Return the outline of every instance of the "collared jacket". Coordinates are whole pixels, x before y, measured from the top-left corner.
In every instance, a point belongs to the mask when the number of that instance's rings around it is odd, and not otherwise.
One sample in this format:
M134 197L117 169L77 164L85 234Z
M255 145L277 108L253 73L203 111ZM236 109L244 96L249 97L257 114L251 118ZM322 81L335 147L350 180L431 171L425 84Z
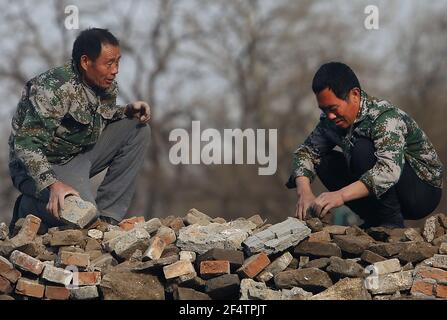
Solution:
M83 82L79 72L71 60L63 66L54 68L28 81L23 89L20 100L12 120L12 129L9 139L10 153L9 170L15 166L24 166L29 176L36 182L37 193L58 180L50 164L65 164L78 154L86 151L94 146L103 130L109 123L125 117L124 106L116 106L117 90L116 81L106 90L94 90Z
M288 187L299 176L306 176L312 181L315 177L315 168L320 162L321 158L336 146L340 147L349 165L352 148L359 137L365 137L373 142L377 160L374 166L363 174L359 180L364 183L371 193L378 198L390 188L398 182L405 162L409 163L419 178L433 186L442 188L443 166L432 144L424 132L410 116L389 102L372 97L361 91L360 109L354 122L347 131L339 128L322 113L318 124L302 145L298 147L293 156L293 168Z

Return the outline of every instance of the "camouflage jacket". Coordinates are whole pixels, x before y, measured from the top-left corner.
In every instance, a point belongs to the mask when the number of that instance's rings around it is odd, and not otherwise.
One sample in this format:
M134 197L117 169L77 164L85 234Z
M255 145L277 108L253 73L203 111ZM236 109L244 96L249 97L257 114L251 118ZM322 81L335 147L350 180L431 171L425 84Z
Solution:
M368 95L362 90L360 110L354 123L347 132L340 129L323 113L317 126L305 141L294 153L292 179L301 176L307 176L312 181L315 177L315 168L319 163L322 156L329 152L336 146L340 147L348 163L350 163L352 147L359 137L365 137L373 141L376 150L375 154L377 158L376 164L358 179L365 184L371 193L378 198L399 180L405 161L407 161L414 170L418 177L436 187L442 188L443 166L433 146L426 135L412 118L403 111L386 101L377 99Z
M124 118L124 107L116 105L117 87L115 82L109 89L100 92L91 88L82 81L79 73L71 61L62 66L54 68L28 81L25 86L12 121L12 131L9 138L10 154L10 167L16 165L23 165L29 176L33 178L39 192L56 181L57 178L50 164L64 164L71 160L74 156L87 150L95 145L99 136L108 123Z

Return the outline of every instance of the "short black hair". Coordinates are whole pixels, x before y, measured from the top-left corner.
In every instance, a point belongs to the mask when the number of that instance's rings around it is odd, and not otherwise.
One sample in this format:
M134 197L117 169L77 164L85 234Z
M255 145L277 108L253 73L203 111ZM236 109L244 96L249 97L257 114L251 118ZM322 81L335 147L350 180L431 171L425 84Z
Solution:
M119 42L117 38L111 33L107 29L95 28L90 28L82 31L77 37L73 45L72 58L78 70L80 66L80 59L82 55L87 55L90 60L95 61L99 56L101 52L101 48L102 44L109 44L115 46L119 46Z
M317 94L327 88L333 91L336 96L340 99L346 100L349 93L351 89L357 87L361 89L359 81L357 77L353 71L350 67L343 63L337 62L330 62L325 64L324 64L319 68L314 77L312 83L312 89L315 94Z

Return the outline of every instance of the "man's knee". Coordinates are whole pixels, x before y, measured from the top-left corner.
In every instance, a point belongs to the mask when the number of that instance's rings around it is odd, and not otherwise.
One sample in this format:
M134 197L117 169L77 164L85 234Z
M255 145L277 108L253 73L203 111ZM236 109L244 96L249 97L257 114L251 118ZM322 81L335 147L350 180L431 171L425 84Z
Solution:
M374 144L371 140L360 137L356 142L353 148L350 163L350 169L354 176L360 177L364 173L370 169L374 166L377 160L375 153L375 149Z

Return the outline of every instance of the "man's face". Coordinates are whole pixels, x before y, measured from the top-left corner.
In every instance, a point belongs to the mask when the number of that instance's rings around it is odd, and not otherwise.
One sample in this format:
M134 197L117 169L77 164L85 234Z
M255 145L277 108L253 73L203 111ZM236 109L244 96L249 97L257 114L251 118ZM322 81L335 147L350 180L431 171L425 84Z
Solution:
M108 44L102 44L101 52L98 58L94 61L91 60L85 55L81 57L81 65L86 82L90 85L96 86L105 89L109 88L112 84L115 78L118 73L119 65L119 61L121 57L120 52L120 47Z
M326 115L328 119L334 122L337 127L345 129L350 127L354 122L360 107L360 89L356 88L351 89L349 93L346 101L337 97L332 90L326 88L316 95L319 107Z

